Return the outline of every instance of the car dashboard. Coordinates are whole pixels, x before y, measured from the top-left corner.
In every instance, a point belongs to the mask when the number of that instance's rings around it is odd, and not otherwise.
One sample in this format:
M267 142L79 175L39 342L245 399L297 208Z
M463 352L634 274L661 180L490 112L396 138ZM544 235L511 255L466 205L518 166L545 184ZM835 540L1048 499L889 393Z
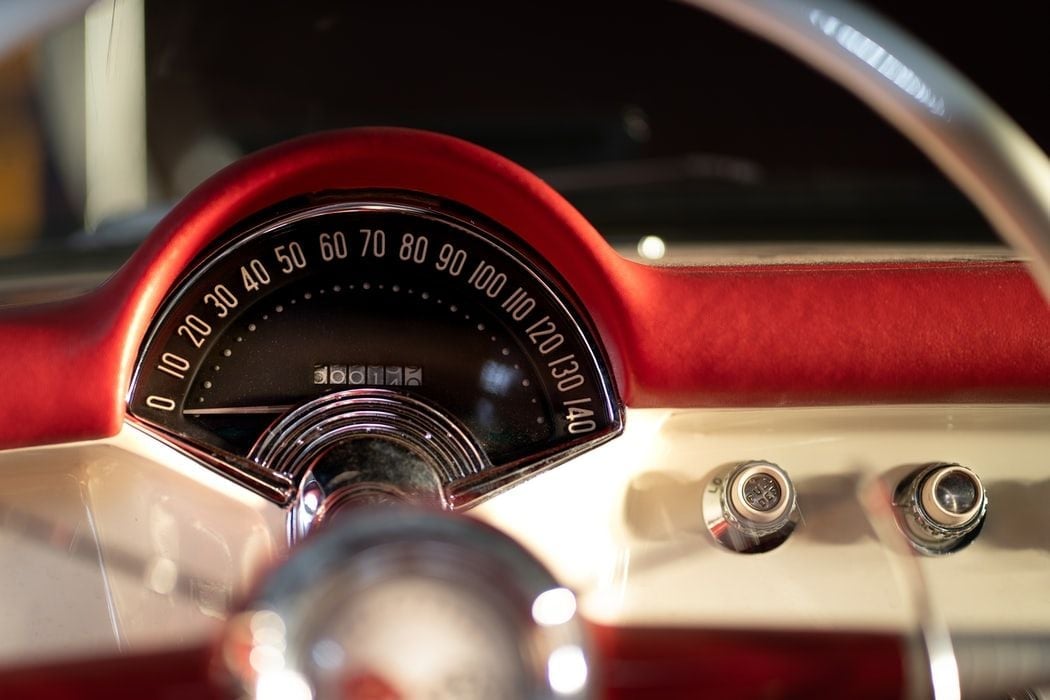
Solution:
M549 184L498 154L451 136L389 126L319 132L255 152L207 179L163 217L126 263L99 287L58 300L0 307L0 554L12 564L1 580L0 694L50 696L310 697L995 697L1024 690L1037 698L1050 681L1050 517L1046 513L1050 412L1050 312L1027 266L1013 255L875 255L828 258L641 261L623 256Z

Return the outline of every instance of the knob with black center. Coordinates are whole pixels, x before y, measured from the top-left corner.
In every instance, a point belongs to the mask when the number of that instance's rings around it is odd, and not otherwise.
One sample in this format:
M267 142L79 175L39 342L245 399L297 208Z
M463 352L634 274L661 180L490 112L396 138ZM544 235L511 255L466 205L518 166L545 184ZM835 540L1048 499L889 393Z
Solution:
M970 543L978 535L983 524L988 502L987 495L980 479L972 469L953 463L935 463L925 465L907 476L897 487L894 498L899 524L915 548L926 554L943 554L956 551Z

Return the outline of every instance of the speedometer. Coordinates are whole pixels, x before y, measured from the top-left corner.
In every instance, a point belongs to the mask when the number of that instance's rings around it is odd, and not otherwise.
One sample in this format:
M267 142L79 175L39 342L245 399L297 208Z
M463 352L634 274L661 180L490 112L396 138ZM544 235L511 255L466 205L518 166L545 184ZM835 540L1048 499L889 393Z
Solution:
M514 235L475 212L415 194L379 191L317 196L290 202L242 224L220 240L182 280L155 320L139 357L129 397L129 412L138 422L231 478L279 502L287 502L301 485L307 462L286 457L289 448L324 434L387 435L410 456L428 451L445 503L461 506L618 433L623 419L605 360L587 320L563 285Z

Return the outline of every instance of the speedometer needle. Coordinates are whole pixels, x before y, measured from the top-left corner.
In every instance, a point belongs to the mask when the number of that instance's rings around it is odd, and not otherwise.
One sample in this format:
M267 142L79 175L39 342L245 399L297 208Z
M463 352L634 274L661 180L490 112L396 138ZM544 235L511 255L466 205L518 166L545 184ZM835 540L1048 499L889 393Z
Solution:
M293 405L259 405L257 406L238 406L218 407L191 409L185 409L182 414L195 416L204 415L255 414L278 414L283 413L293 408Z

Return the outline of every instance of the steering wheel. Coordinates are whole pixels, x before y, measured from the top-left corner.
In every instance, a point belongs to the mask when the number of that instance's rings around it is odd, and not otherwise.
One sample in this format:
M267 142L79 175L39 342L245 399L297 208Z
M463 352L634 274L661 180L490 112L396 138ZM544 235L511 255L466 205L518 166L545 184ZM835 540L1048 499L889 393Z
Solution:
M643 410L709 405L840 404L886 401L1044 401L1050 390L1047 307L1017 266L796 266L778 270L653 268L625 261L553 189L496 155L448 137L381 128L308 137L252 155L200 186L168 215L129 263L98 291L64 302L0 313L7 400L0 435L6 461L42 469L56 454L94 464L147 469L159 449L181 480L222 493L203 504L244 522L238 545L268 547L258 532L274 530L274 504L290 509L291 556L253 588L215 645L13 670L0 676L1 694L55 697L225 697L248 690L260 697L399 697L384 674L334 671L347 653L372 654L355 634L383 639L386 664L403 650L407 637L384 636L391 618L417 638L428 633L415 617L460 630L483 673L448 682L450 696L496 697L507 682L535 697L630 696L765 695L959 696L959 673L943 621L929 604L904 534L920 538L890 482L918 500L938 497L929 469L949 468L938 483L970 486L974 513L984 518L983 486L959 465L933 465L906 478L874 479L858 491L881 551L915 597L918 631L831 632L811 629L685 629L608 624L593 600L585 622L544 554L557 542L589 564L578 539L558 530L515 530L514 523L548 516L533 512L543 480L565 494L610 450L634 451L658 430ZM521 315L526 345L532 344L548 395L565 394L561 440L523 461L517 443L479 437L478 428L430 397L407 398L394 388L428 380L427 369L402 361L360 366L370 388L334 391L293 407L256 404L248 414L268 416L262 437L235 460L230 437L218 447L166 416L177 406L165 383L186 380L189 357L166 343L170 337L208 351L221 319L284 272L291 290L316 255L326 262L346 261L354 244L372 260L392 256L458 278L498 303L477 313ZM1030 258L1031 274L1050 293L1050 165L1036 145L955 72L883 20L849 3L690 1L781 45L849 88L907 135L966 192L1007 241ZM765 459L718 467L699 490L713 497L681 506L696 515L695 529L740 572L764 557L784 556L800 522L794 486L783 468ZM678 512L663 505L696 485L665 478L631 479L623 516L638 538ZM344 241L342 228L309 229L317 251L284 234L320 217L348 217L361 235ZM357 357L313 363L315 385L350 385ZM842 327L870 354L860 358L812 341ZM150 559L150 586L170 592L178 584L169 556ZM407 221L449 232L445 238L410 233L378 243L386 226ZM980 294L991 306L966 319L959 316L956 293ZM636 442L611 440L624 428L621 402L635 410ZM402 294L385 267L360 287ZM38 446L109 438L120 433L122 441L43 450ZM141 526L130 514L106 524L110 533ZM812 314L814 299L836 299L819 319ZM117 504L127 485L93 495ZM426 507L375 506L409 496ZM539 479L523 480L572 457L578 458ZM950 544L967 545L980 529L975 525ZM471 507L478 520L442 512ZM486 336L493 323L466 318ZM209 403L198 415L227 415ZM119 549L100 555L120 567ZM965 340L971 349L961 363L957 343ZM454 656L455 642L430 646ZM81 371L74 386L61 366ZM238 348L214 346L217 358ZM517 653L522 664L501 666Z

